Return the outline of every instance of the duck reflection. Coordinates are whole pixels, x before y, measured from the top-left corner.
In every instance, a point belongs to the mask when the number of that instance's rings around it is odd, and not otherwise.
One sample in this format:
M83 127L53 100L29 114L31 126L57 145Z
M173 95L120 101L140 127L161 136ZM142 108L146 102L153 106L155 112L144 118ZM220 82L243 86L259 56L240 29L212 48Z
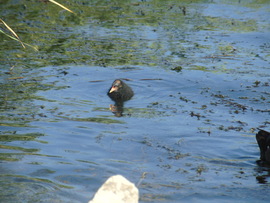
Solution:
M112 84L112 85L108 91L107 95L116 103L114 105L110 105L110 110L114 113L116 117L120 117L124 114L123 113L124 102L129 100L133 97L134 93L133 91L126 83L119 79L116 79Z

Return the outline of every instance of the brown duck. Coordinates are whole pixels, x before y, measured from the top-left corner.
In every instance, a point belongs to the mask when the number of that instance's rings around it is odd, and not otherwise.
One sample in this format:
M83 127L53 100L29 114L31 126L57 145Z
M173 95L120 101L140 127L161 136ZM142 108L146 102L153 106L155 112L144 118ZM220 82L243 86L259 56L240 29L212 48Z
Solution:
M270 132L264 131L266 130L259 129L259 131L256 135L256 139L259 147L260 149L260 160L264 162L270 163Z
M116 79L113 83L107 94L112 100L116 102L116 104L123 104L123 102L124 102L131 99L132 98L134 94L133 91L126 83L119 79Z
M110 105L110 108L113 113L118 117L121 117L123 112L123 105L125 101L129 100L133 97L134 93L133 91L126 83L119 79L116 79L113 83L111 87L108 91L107 95L114 101L115 101L115 105Z

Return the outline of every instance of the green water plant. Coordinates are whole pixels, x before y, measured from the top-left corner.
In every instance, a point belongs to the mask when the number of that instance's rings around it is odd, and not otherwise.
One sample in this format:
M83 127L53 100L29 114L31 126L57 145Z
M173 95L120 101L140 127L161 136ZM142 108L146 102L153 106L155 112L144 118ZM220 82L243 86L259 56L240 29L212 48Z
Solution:
M22 42L18 35L16 33L5 21L0 18L0 25L3 25L4 28L8 30L6 31L2 31L4 30L0 29L0 33L2 33L8 37L16 41L20 42L23 48L27 48L24 46L28 46L32 48L37 51L39 50L36 47L26 43ZM62 8L74 14L75 14L74 12L61 4L53 0L40 0L43 2L50 2L57 5ZM7 33L10 32L11 34Z

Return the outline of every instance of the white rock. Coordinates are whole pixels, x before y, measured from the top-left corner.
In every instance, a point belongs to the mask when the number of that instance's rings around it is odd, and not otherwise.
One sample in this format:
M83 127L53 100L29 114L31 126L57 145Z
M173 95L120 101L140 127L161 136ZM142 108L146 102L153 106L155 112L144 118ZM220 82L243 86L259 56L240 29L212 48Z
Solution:
M139 197L139 192L136 186L121 175L114 175L116 176L112 176L102 185L94 196L94 198L88 203L138 203Z

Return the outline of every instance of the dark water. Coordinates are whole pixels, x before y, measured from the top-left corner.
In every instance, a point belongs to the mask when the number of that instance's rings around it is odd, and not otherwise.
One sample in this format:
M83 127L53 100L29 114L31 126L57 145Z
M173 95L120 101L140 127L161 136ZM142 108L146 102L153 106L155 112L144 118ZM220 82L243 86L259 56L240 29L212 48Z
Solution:
M73 25L69 25L64 29L59 24L57 29L52 31L52 39L43 44L42 32L36 34L41 40L37 42L41 50L36 52L21 50L17 42L11 42L5 52L1 49L1 54L5 57L1 66L0 135L0 158L1 202L87 202L99 187L109 176L120 174L137 184L140 192L140 202L269 202L269 168L257 165L259 151L255 138L258 127L269 130L270 117L269 100L270 71L269 66L269 3L263 1L259 4L254 1L231 3L235 1L216 1L188 3L175 1L121 2L94 2L87 7L91 15L73 1L73 6L78 10L82 9L88 18L81 14L74 20L66 13L59 14L64 22L65 18L71 22L84 21ZM119 118L110 113L109 105L114 103L105 94L115 78L125 78L135 93L133 99L125 103L124 116ZM2 47L7 44L3 40ZM58 18L50 15L51 19Z

